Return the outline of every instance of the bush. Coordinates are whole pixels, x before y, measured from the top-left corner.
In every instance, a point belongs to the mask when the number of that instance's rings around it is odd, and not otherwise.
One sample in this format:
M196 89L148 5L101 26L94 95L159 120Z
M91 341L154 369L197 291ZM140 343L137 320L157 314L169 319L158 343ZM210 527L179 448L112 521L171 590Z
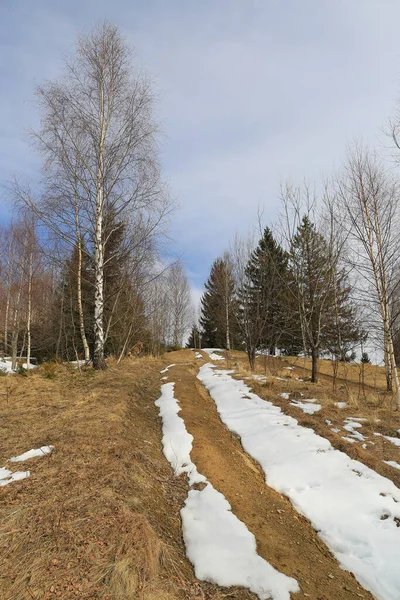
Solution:
M56 377L57 373L57 364L54 361L43 363L42 367L42 371L43 377L50 379L54 379Z

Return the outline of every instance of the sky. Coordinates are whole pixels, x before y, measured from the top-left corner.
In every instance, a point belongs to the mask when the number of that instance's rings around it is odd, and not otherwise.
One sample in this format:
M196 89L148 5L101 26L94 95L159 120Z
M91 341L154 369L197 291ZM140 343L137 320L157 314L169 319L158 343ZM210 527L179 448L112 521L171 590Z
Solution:
M388 142L382 132L400 97L400 38L398 31L400 4L397 0L112 0L13 0L0 0L0 222L10 218L6 191L1 191L15 173L28 180L36 177L41 166L27 142L26 130L38 123L38 113L33 101L35 85L57 76L62 67L62 57L72 52L76 35L106 18L118 25L129 43L135 48L137 64L151 75L157 99L156 116L163 128L161 157L166 178L178 207L171 225L172 253L184 261L195 299L199 297L213 260L225 250L236 233L244 235L257 225L257 213L262 212L264 224L274 224L279 211L279 187L282 182L320 181L342 165L348 144L356 138L384 149Z

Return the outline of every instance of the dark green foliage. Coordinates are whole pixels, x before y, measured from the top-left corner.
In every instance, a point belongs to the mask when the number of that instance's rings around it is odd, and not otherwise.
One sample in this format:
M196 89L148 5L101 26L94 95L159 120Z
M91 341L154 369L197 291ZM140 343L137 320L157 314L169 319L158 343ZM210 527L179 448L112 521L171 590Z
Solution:
M239 319L251 367L253 368L256 350L261 349L267 351L271 354L275 354L276 348L280 346L280 342L287 330L288 322L288 315L287 308L288 300L287 273L288 257L281 247L275 240L270 229L267 226L256 248L251 255L246 270L246 281L239 293L240 308Z
M189 348L201 349L202 341L202 335L197 326L198 325L193 325L191 331L186 347Z
M206 290L201 299L201 311L200 324L203 330L202 339L202 346L207 347L236 348L238 344L237 313L237 302L235 294L235 285L231 266L229 260L219 258L214 261L212 266L209 278L205 285Z
M364 351L363 353L362 351L361 362L363 364L370 364L371 362L369 358L368 353Z

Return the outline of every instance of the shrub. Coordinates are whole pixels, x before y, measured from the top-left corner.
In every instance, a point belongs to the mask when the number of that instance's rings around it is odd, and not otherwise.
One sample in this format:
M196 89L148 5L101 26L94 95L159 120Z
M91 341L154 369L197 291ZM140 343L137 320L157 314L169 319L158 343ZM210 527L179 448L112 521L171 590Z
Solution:
M42 367L42 371L43 377L50 379L54 379L56 377L57 373L57 364L54 361L43 363Z

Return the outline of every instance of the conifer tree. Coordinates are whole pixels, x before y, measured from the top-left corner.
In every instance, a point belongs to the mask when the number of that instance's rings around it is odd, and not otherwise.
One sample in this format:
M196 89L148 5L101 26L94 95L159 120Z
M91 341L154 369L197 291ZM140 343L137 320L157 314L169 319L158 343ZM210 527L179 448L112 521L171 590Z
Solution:
M190 348L201 349L202 341L202 335L197 325L193 324L188 341L186 345L187 348Z
M212 266L209 278L205 285L206 290L201 299L201 311L200 324L203 330L203 346L208 347L220 347L230 349L237 346L237 321L236 317L237 307L237 303L235 295L235 287L231 264L228 257L215 259Z
M280 339L286 327L287 321L286 300L285 302L288 257L280 245L276 242L270 229L266 227L257 246L251 255L247 268L248 288L246 292L249 314L249 324L253 330L253 340L258 349L266 350L274 355Z
M361 338L355 320L355 310L350 299L350 288L347 283L344 273L339 269L337 253L318 230L308 217L304 215L291 242L291 247L289 264L295 284L292 291L296 296L298 311L298 315L303 337L304 352L311 354L312 362L312 373L311 380L315 383L318 379L318 361L321 351L330 351L336 356L343 358L351 347Z

